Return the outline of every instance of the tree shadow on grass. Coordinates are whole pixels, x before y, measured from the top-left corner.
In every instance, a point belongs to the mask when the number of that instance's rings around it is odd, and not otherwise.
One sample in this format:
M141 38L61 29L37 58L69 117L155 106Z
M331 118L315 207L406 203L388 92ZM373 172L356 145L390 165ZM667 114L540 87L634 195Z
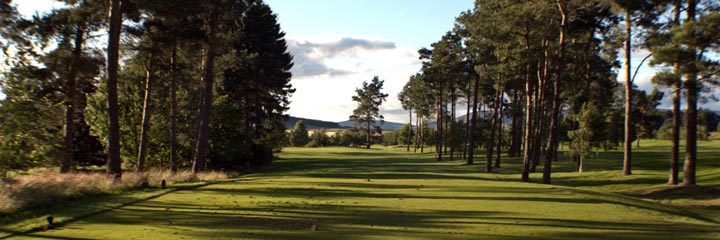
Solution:
M444 210L433 209L429 210L399 211L395 209L373 206L352 206L344 204L306 204L302 206L278 203L261 208L243 208L209 209L201 203L195 204L187 204L182 209L174 204L165 206L161 204L151 203L131 206L115 211L111 214L97 215L85 221L115 225L131 224L172 229L197 229L202 230L183 233L196 238L220 238L299 239L377 238L383 236L398 236L404 238L429 239L543 239L552 238L575 239L602 239L609 234L621 238L632 236L640 236L644 238L671 239L710 239L709 235L713 233L713 228L681 223L642 223L519 217L507 212ZM494 234L491 230L484 234L482 229L494 229L496 228L509 230L501 234ZM164 210L171 206L172 210ZM604 232L600 236L597 231Z

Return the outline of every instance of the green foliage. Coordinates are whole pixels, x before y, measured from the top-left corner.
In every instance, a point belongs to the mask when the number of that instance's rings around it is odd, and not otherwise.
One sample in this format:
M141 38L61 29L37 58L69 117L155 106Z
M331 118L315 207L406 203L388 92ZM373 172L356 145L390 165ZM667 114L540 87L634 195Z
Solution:
M379 107L387 98L388 94L381 92L383 87L384 81L379 79L378 76L374 76L370 83L364 81L362 87L356 89L356 95L351 98L358 104L357 108L353 110L353 115L349 116L351 120L355 121L355 126L364 128L366 131L366 140L367 148L370 148L371 140L371 135L375 132L380 133L380 128L374 125L377 119L382 123L384 121L384 117L379 112Z
M313 132L310 136L310 142L305 146L311 145L315 145L315 147L320 146L318 147L322 147L330 145L330 138L329 138L325 129L314 130Z
M296 122L294 129L291 131L290 136L290 142L291 146L300 147L304 146L309 143L310 139L308 136L308 132L304 125L302 120Z
M592 137L595 135L594 131L602 130L603 129L594 128L596 124L601 124L601 118L598 117L599 112L596 106L590 103L582 106L580 115L576 116L576 120L579 122L579 126L576 130L568 131L568 137L570 140L570 145L569 154L579 157L579 171L581 174L584 170L583 162L586 156L591 152L593 145L592 146L593 141Z
M386 131L388 132L383 132L382 137L382 145L385 146L393 146L398 145L403 143L399 141L400 137L400 132L398 131Z
M404 144L408 144L408 142L413 143L415 138L415 130L411 127L409 125L405 125L400 129L398 131L397 140L397 144L404 145Z
M365 142L365 135L362 130L356 128L352 128L336 133L336 135L338 139L338 146L359 146L363 143Z

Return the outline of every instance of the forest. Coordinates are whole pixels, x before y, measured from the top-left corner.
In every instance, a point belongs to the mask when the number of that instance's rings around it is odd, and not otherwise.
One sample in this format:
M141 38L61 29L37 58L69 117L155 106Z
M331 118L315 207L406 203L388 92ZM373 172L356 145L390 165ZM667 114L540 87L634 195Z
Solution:
M283 117L294 89L290 83L292 58L277 20L269 6L260 1L93 1L64 1L67 7L29 18L21 17L10 0L2 0L2 44L6 58L2 81L2 90L6 97L0 103L3 126L0 130L0 169L3 173L43 166L59 166L60 172L74 172L77 168L107 165L108 173L120 175L124 167L141 172L146 168L189 169L198 172L208 169L237 169L252 165L260 166L268 164L285 136Z

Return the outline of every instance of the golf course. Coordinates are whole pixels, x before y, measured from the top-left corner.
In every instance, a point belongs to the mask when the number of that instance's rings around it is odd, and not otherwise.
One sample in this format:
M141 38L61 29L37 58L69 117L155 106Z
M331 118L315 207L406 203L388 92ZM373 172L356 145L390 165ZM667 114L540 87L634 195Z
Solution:
M519 182L520 159L503 158L503 166L498 173L483 173L483 164L467 165L462 161L435 161L432 153L409 153L400 147L375 147L371 149L338 147L316 148L285 148L278 159L264 171L226 180L191 185L173 186L163 190L156 186L124 196L103 196L78 201L86 213L79 216L72 202L57 205L37 213L38 217L10 224L2 230L11 239L584 239L720 239L720 216L718 188L720 184L720 144L716 141L700 142L698 174L699 185L691 188L677 188L666 185L665 155L666 141L647 141L637 152L636 173L630 177L620 177L622 151L600 152L596 157L588 158L585 173L574 173L574 163L563 156L555 165L554 185L537 184L540 174L531 174L531 183ZM42 226L47 213L65 221L46 231ZM23 229L34 223L35 229ZM87 212L95 205L95 212Z

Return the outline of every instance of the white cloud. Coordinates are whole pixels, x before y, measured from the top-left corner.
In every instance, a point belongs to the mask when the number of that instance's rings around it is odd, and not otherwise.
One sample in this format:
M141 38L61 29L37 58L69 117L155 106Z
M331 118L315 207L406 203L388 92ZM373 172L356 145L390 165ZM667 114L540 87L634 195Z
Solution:
M292 98L289 113L294 116L333 121L343 121L348 119L356 105L351 99L357 87L361 86L362 82L371 80L376 74L380 79L385 80L384 92L389 94L387 101L381 107L381 112L385 115L386 121L392 121L405 122L406 115L397 112L402 107L397 99L397 95L412 74L416 73L420 68L420 63L414 50L407 46L378 37L326 34L317 36L294 37L288 36L289 50L294 56L295 66L292 70L294 75L292 82L297 91Z
M664 68L664 66L658 66L650 67L649 63L652 58L648 58L643 64L637 72L634 83L641 90L643 90L649 93L656 87L665 92L664 98L661 101L661 105L657 108L664 109L672 109L672 88L665 88L656 85L651 82L652 77L658 72ZM632 60L631 73L634 74L636 69L643 59L651 53L645 49L641 49L632 53ZM720 103L709 98L707 102L698 101L698 107L701 108L715 110L720 110ZM618 71L618 81L624 83L626 78L624 63ZM702 93L703 96L720 96L720 88L710 88L710 92ZM681 100L681 108L686 109L686 103L684 97ZM620 60L624 60L624 52L619 55Z

